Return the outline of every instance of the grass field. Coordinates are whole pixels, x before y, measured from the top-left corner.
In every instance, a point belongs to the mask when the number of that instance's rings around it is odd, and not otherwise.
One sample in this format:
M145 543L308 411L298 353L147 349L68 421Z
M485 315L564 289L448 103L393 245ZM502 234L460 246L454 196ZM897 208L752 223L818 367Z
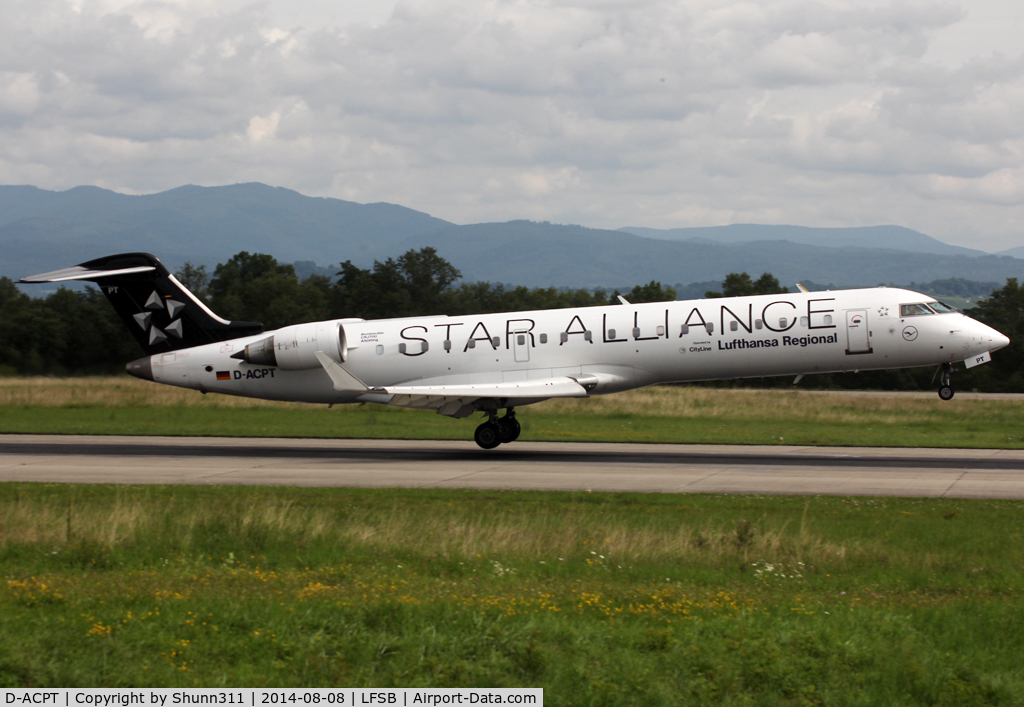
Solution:
M524 440L594 441L633 441L637 442L1024 448L1024 402L1018 400L957 398L945 403L936 397L862 396L791 390L744 390L691 387L658 387L584 400L554 400L519 410ZM470 439L477 420L453 420L428 412L373 405L333 407L268 402L185 390L124 377L61 379L0 379L0 433L119 434L445 439Z
M474 686L540 686L551 705L1022 705L1024 695L1024 501L492 492L458 490L130 487L0 483L0 686ZM751 391L677 387L651 389L591 400L553 401L521 410L525 439L981 447L1024 447L1024 406L1020 401L867 397L786 391ZM476 422L378 406L326 408L198 394L126 378L105 379L0 379L0 432L435 438L469 438Z
M550 705L1011 705L1024 703L1024 503L992 501L403 490L134 487L2 484L0 493L0 686L541 686Z

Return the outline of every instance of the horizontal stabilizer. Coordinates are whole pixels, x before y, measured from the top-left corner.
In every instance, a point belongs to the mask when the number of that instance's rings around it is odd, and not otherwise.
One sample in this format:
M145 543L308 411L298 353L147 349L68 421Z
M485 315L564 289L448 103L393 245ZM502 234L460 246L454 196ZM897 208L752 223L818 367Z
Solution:
M32 276L21 278L18 282L28 284L61 282L81 280L96 281L102 278L150 272L156 272L156 266L142 266L107 270L91 269L81 266L77 266Z

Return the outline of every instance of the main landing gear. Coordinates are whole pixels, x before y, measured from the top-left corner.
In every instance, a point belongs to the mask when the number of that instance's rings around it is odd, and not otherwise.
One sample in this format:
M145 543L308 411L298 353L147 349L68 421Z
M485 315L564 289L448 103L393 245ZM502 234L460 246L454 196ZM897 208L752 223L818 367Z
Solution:
M489 419L477 427L474 436L476 442L482 449L493 449L503 443L509 443L519 438L521 427L515 416L514 408L508 408L505 416L499 418L496 410L489 412Z
M940 374L938 394L941 400L948 401L954 397L954 390L951 384L951 379L953 368L951 364L947 363L941 365L938 373Z

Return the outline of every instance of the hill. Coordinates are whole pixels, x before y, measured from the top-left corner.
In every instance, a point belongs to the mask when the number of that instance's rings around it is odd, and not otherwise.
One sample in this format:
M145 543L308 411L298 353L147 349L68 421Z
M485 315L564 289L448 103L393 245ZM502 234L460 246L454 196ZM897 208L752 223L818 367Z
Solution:
M387 203L362 204L336 199L308 197L291 190L253 183L218 187L185 186L156 194L137 196L125 195L94 187L78 187L61 193L23 186L0 186L0 275L14 276L54 267L54 253L61 253L60 262L74 263L119 251L151 251L173 268L188 260L213 266L241 250L269 253L284 261L312 260L325 265L348 259L365 264L395 254L401 240L451 224L411 209Z
M185 186L156 194L136 196L85 186L58 193L27 186L0 186L0 274L13 278L66 266L115 252L146 251L155 253L173 270L186 261L213 266L241 250L269 253L282 262L300 262L303 273L350 259L362 268L410 249L430 245L462 271L465 279L538 286L627 288L655 279L667 284L718 281L731 271L772 272L787 286L804 279L844 287L958 278L986 282L1002 282L1007 277L1024 277L1024 260L951 246L912 230L896 226L842 229L744 225L659 231L652 229L607 230L529 221L459 225L404 207L387 203L361 204L337 199L308 197L291 190L254 183L217 187Z
M988 254L983 251L950 245L912 229L893 225L839 228L819 228L785 225L731 224L726 226L661 229L630 227L618 229L635 235L666 240L681 241L696 240L722 244L734 244L770 240L783 240L795 243L837 248L848 247L902 250L910 252L948 255L983 256Z
M1024 246L1019 246L1007 250L996 253L996 255L1005 255L1018 258L1024 258Z
M531 286L623 287L655 279L665 283L720 282L728 272L773 273L786 286L802 280L832 283L839 287L870 286L891 282L923 282L954 277L978 281L1004 281L1006 277L1024 277L1024 260L1006 256L938 254L870 248L837 248L767 240L733 244L720 244L703 241L672 241L640 237L623 231L600 230L574 226L517 221L513 222L446 227L432 233L406 240L408 246L434 245L441 255L460 268L467 279L509 282Z

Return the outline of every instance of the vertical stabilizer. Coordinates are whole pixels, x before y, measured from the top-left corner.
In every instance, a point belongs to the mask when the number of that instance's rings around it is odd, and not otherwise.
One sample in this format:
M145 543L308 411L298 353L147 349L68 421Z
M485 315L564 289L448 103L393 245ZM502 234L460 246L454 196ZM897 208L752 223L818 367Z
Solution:
M108 299L148 356L180 349L262 333L263 325L259 323L228 321L216 315L178 281L156 257L147 253L129 253L103 257L66 269L23 278L18 282L27 283L59 283L79 280L96 283Z

